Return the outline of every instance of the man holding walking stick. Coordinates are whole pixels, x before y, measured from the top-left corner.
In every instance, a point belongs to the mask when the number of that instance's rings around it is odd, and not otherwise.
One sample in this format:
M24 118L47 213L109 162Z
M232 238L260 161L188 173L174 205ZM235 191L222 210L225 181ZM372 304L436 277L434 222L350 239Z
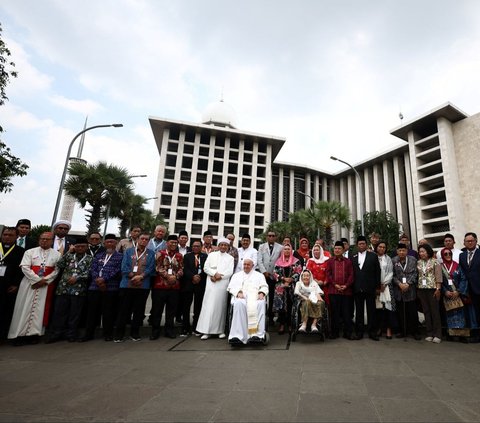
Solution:
M401 331L395 336L398 338L406 338L407 334L411 334L416 341L421 339L418 327L418 314L416 304L416 288L418 275L417 274L417 262L416 258L408 255L408 247L404 244L400 243L397 247L397 256L392 259L394 276L393 277L394 295L397 306L397 310L399 317Z

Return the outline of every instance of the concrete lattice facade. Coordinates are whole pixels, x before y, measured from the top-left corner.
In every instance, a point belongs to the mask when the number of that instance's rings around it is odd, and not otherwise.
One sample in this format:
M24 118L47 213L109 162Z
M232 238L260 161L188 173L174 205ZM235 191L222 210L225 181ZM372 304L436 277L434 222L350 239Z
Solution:
M285 142L284 138L239 131L228 122L216 122L211 117L208 124L195 124L151 117L150 121L160 156L155 209L164 215L171 233L186 229L192 237L198 238L209 228L214 234L221 235L231 232L238 236L246 231L257 238L270 221L285 220L290 212L310 207L312 200L340 201L350 208L353 220L360 219L362 203L366 211L387 210L401 223L404 231L410 234L414 246L421 237L429 240L435 248L440 246L444 233L451 232L461 240L466 230L476 230L480 212L480 198L471 186L479 172L476 158L480 156L480 115L469 117L454 106L447 103L395 129L391 133L405 141L405 144L354 165L362 180L362 192L354 172L350 169L335 173L324 172L297 164L274 162L275 158ZM351 231L337 229L335 236L352 237Z

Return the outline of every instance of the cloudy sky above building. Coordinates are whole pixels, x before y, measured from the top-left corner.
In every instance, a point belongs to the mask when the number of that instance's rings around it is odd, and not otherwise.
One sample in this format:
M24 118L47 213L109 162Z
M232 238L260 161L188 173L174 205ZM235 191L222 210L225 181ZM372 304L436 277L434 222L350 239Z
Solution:
M126 127L93 130L87 133L83 157L90 162L102 160L127 168L132 175L145 173L149 177L135 180L137 192L147 197L154 197L158 168L158 154L148 120L148 115L198 123L207 106L221 97L235 109L239 129L284 137L288 140L276 160L307 165L322 170L335 171L343 168L328 158L335 155L354 164L401 143L389 133L400 124L399 111L404 115L404 123L448 101L471 115L480 111L480 1L412 0L305 0L298 2L279 0L249 0L238 2L219 0L185 1L97 0L3 0L0 5L4 40L10 49L20 76L6 88L10 101L0 109L1 124L6 131L2 138L12 150L30 166L28 176L15 179L13 192L0 195L0 223L14 224L18 218L29 217L34 224L50 223L68 145L73 136L82 129L87 114L89 125L121 122ZM75 212L74 229L83 229L85 225L82 212Z

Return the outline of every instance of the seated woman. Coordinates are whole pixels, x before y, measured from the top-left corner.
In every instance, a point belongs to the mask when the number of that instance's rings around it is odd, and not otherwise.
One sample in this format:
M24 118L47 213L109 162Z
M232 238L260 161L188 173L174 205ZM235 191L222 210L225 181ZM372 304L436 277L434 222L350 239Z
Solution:
M325 305L324 301L322 297L323 292L318 283L313 280L312 273L308 270L304 270L301 275L300 280L296 283L294 294L301 300L300 309L302 319L302 323L299 329L299 332L307 332L307 324L310 317L312 320L310 332L318 332L317 323L319 318L321 318L323 314Z

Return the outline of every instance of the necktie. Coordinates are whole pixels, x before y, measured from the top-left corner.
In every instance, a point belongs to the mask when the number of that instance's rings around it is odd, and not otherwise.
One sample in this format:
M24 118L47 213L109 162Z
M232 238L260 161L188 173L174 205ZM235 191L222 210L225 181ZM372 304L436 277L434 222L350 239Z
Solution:
M467 260L469 267L471 263L473 257L474 251L469 251L468 254L468 256Z
M58 240L58 251L62 256L64 252L64 240L63 238Z
M20 247L24 247L25 238L21 237L23 238L20 238L18 244Z
M195 266L198 271L199 266L199 262L198 255L195 255Z
M269 245L270 255L273 253L273 244L271 244Z

